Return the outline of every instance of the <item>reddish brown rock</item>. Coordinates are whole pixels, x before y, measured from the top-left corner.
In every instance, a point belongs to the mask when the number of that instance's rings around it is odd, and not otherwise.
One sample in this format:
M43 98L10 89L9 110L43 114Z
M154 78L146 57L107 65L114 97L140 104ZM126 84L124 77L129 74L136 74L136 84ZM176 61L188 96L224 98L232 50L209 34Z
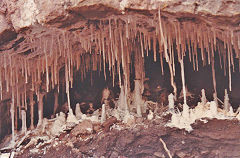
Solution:
M72 135L75 136L81 135L90 134L93 132L93 125L91 121L89 120L84 120L84 121L78 124L72 131Z
M101 125L104 127L104 131L106 132L109 131L110 127L115 123L117 122L117 119L114 117L112 117L108 119Z

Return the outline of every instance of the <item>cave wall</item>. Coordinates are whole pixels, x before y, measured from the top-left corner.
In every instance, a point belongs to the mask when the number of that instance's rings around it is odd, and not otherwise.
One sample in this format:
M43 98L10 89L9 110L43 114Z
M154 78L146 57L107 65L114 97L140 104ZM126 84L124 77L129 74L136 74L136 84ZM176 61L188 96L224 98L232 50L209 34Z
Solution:
M1 101L0 104L0 143L1 141L4 137L6 135L10 133L11 129L10 126L11 128L10 124L11 126L10 111L10 100L4 100L6 101Z

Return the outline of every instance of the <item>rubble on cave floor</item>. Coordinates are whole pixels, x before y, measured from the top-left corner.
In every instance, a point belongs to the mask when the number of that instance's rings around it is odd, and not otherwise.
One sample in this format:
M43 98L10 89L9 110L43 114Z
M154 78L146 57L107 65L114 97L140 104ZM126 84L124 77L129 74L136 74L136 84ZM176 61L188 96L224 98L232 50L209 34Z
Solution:
M44 119L42 126L28 132L26 136L18 135L18 141L13 149L1 149L1 157L61 157L98 157L102 156L107 157L168 157L168 154L162 142L163 141L173 157L215 157L219 156L232 157L240 157L239 146L238 142L240 139L239 132L240 128L238 119L230 119L218 120L214 117L206 119L207 123L202 121L200 117L190 124L194 131L188 132L184 129L166 127L167 123L171 123L171 118L174 114L169 112L165 107L156 109L157 102L147 101L147 109L149 113L139 117L133 115L132 119L125 123L110 114L102 124L100 112L96 112L91 115L79 114L81 115L77 123L70 123L64 113L59 113L55 119L48 120ZM207 103L204 107L208 107L211 103ZM197 106L193 111L199 108L200 105ZM221 112L219 108L217 112Z

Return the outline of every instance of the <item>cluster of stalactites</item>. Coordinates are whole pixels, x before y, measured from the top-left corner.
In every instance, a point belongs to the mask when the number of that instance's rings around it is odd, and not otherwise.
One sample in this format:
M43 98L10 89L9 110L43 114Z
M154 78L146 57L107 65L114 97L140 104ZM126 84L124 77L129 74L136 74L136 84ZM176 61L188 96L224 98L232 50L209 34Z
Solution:
M116 73L121 86L123 82L125 86L125 92L127 92L130 86L130 71L132 54L139 50L142 57L149 55L149 52L153 52L154 61L157 61L157 52L159 54L162 71L164 73L163 60L166 60L169 66L171 77L171 84L176 92L173 76L175 76L175 62L180 61L183 70L183 59L187 51L189 54L189 59L193 66L193 70L198 70L199 64L199 52L204 65L212 63L213 80L215 92L216 92L216 84L214 64L214 59L215 53L219 53L220 64L224 71L225 75L228 67L229 83L229 88L231 91L231 72L235 71L234 62L234 57L239 58L240 48L240 35L237 31L228 29L223 30L212 27L208 27L205 23L197 23L186 21L180 22L177 20L162 18L159 9L153 19L147 18L143 27L142 20L132 17L135 15L121 16L102 20L95 23L91 24L81 32L77 31L73 32L54 29L48 29L47 33L38 35L28 34L16 50L13 49L0 54L0 85L1 99L3 95L3 91L12 92L13 100L16 100L13 106L24 106L27 108L26 100L29 89L37 94L38 98L42 90L48 92L55 87L59 87L60 82L59 75L59 69L65 66L65 76L66 92L69 96L69 90L73 85L73 74L75 68L81 72L82 79L86 76L86 72L92 70L104 71L105 79L107 66L114 83ZM177 53L177 59L175 59L175 53ZM22 97L24 101L20 101Z

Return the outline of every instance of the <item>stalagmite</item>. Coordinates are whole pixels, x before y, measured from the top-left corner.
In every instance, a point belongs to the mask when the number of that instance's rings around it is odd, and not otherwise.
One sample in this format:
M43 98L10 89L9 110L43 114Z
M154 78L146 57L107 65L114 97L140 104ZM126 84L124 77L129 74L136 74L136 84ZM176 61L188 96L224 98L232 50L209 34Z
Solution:
M22 119L22 134L24 134L25 135L27 131L26 120L26 112L24 108L23 107L21 111Z
M31 92L30 95L30 106L31 118L31 122L30 129L33 130L34 128L34 103L33 96L33 92Z
M143 104L142 95L142 90L144 86L143 85L143 77L142 73L144 72L144 59L140 54L140 50L138 49L136 49L136 51L134 55L134 60L135 72L134 89L134 103L133 103L137 110L137 114L140 118L142 116L142 112L141 109Z
M101 119L101 123L104 123L106 119L106 109L105 104L102 104L102 108Z
M38 98L38 122L37 127L41 127L41 126L43 122L43 100L44 94L40 92L39 91Z
M213 102L210 102L210 110L211 114L213 117L217 115L217 105L215 101L211 101Z
M168 108L169 110L174 109L174 95L171 93L168 97L168 103L169 101Z
M82 117L83 113L81 112L80 105L78 102L76 105L75 114L77 119L80 120Z
M202 105L205 105L207 101L205 93L205 90L203 88L201 91L201 101Z
M230 108L229 97L228 96L227 89L225 89L224 103L224 110L227 112L229 112Z
M125 93L125 89L123 85L120 85L120 93L118 103L119 106L118 107L123 111L128 111L127 99Z
M142 115L141 108L143 103L142 99L141 90L141 80L139 79L135 79L134 82L135 86L134 91L134 104L137 110L137 114L140 118Z

